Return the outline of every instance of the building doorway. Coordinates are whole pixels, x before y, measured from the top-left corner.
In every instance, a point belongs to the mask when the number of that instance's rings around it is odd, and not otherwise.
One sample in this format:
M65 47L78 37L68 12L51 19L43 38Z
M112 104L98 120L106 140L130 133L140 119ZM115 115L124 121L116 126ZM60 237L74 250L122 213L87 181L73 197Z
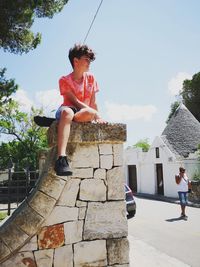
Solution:
M164 188L163 173L163 165L161 164L156 164L156 170L157 186L157 194L162 195L164 195Z
M128 165L128 173L129 185L130 189L134 192L137 192L137 174L136 165Z

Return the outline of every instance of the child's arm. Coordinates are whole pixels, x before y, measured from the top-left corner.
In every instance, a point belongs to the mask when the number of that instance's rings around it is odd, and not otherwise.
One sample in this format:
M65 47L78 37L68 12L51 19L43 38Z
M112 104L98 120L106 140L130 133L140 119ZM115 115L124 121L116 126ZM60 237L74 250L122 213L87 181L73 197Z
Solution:
M96 96L94 91L91 97L90 106L90 107L96 110L97 112L98 110L98 109L96 101Z
M98 111L98 107L97 106L95 92L93 92L90 103L90 107L96 110L97 111ZM100 113L96 113L94 120L99 123L106 123L106 121L102 119L100 115L98 114Z
M66 92L65 96L69 99L72 104L73 102L74 107L79 108L77 109L88 108L90 107L83 102L78 99L72 92L68 91L69 92Z
M70 100L70 101L73 105L73 106L77 108L77 109L88 108L89 106L77 99L77 98L72 91L68 81L65 77L62 77L59 81L60 94L64 97L64 99L66 98Z

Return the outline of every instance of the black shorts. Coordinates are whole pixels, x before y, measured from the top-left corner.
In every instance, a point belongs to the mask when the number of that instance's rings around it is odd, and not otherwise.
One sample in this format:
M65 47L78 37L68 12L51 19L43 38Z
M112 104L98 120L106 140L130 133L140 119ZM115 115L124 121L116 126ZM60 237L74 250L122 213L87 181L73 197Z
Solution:
M56 112L55 116L57 121L58 120L59 120L61 115L61 111L62 112L64 108L69 107L67 108L73 109L71 110L75 113L74 114L78 112L79 111L76 107L68 106L60 106Z

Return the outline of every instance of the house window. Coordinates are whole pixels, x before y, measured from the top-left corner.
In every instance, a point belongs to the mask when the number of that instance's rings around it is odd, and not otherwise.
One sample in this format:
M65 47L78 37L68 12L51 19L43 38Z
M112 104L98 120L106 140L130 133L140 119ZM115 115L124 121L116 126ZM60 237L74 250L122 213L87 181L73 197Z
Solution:
M156 158L159 158L160 157L159 152L159 147L156 147L155 150L156 154Z

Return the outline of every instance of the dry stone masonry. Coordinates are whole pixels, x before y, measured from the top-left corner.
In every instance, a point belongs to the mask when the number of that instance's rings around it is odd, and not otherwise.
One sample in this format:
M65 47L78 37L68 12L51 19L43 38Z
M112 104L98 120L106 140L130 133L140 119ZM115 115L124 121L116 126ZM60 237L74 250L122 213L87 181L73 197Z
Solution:
M198 181L192 181L192 194L189 194L189 201L191 201L198 205L199 207L200 201L200 180Z
M103 125L87 123L78 124L73 122L67 152L70 159L70 164L73 170L73 176L63 177L56 176L53 170L53 166L56 156L56 142L57 124L53 123L48 132L48 140L51 147L44 165L44 153L42 160L44 166L36 188L31 194L6 221L0 228L0 267L7 267L85 267L108 266L129 267L129 246L127 238L128 232L126 214L124 184L124 176L122 167L123 161L123 143L126 139L126 129L124 124L109 124Z

